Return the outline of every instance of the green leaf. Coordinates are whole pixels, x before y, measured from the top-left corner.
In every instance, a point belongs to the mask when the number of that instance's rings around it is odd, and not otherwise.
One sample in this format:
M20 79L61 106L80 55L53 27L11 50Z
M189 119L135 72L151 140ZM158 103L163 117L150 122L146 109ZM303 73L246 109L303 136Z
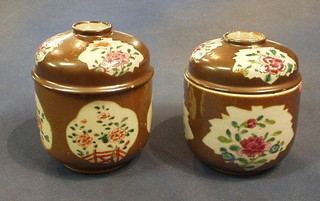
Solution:
M127 64L127 68L128 67L132 65L132 62L131 62Z
M283 133L282 132L281 130L280 130L275 132L271 135L273 136L277 136Z
M268 138L267 142L271 142L275 141L275 138L273 137L269 139Z
M247 56L257 56L259 54L253 53L249 54L245 55Z
M92 52L98 50L100 48L94 48L89 52Z
M237 145L232 145L228 148L233 151L237 151L241 148Z
M264 117L265 116L261 115L259 116L258 116L256 120L259 121L263 119Z
M117 49L121 47L123 46L121 45L120 45L115 48Z
M131 51L131 49L127 49L127 52L130 53Z
M44 138L47 142L51 141L49 140L49 136L47 135L45 135Z
M235 159L234 155L230 153L226 152L222 154L222 158L223 156L224 160L229 161L234 161Z
M280 148L280 145L278 144L276 144L272 146L269 150L270 153L272 154L278 152Z
M252 163L257 164L261 164L267 162L267 159L260 159L262 160L255 161Z
M231 143L232 141L232 140L228 138L223 136L219 136L218 139L220 142L225 143Z
M227 149L222 147L220 149L221 152L227 152Z
M134 132L134 129L131 129L127 132Z
M118 124L120 123L116 122L113 124L118 127L120 125Z
M240 142L241 140L241 136L237 133L235 136L236 141Z
M108 119L111 120L112 120L116 117L114 116L113 116Z
M86 132L91 133L93 131L90 129Z
M99 123L103 123L103 121L102 120L98 120L95 122Z
M76 129L75 128L71 126L70 129L71 129L75 131Z
M262 123L260 123L256 124L262 128L265 128L266 126L266 125Z
M129 117L125 117L120 121L122 122L126 121L128 118Z
M261 63L255 60L249 60L247 61L253 64L257 64L256 63L260 64Z
M94 136L97 137L100 135L96 133L95 132Z
M137 52L132 53L135 55L139 55L139 53Z
M244 134L248 132L248 130L243 130L239 133Z
M265 139L268 137L269 133L268 131L264 136L264 140Z
M248 162L248 160L243 158L238 158L238 160L242 163L247 164Z
M227 136L230 138L231 136L231 132L228 128L226 131Z
M239 126L237 122L233 121L231 123L234 128L238 128Z
M78 155L81 157L85 156L84 155L84 154L81 150L77 150Z
M270 82L271 80L271 74L267 74L265 80L266 82Z
M276 50L272 49L272 50L269 51L274 55L276 55Z
M266 119L264 122L271 125L276 123L276 121L274 120Z
M98 110L101 108L98 106L93 107Z
M288 68L287 73L291 73L293 70L293 65L290 63L288 63Z
M103 143L108 143L109 139L108 140L108 135L104 135L101 139Z

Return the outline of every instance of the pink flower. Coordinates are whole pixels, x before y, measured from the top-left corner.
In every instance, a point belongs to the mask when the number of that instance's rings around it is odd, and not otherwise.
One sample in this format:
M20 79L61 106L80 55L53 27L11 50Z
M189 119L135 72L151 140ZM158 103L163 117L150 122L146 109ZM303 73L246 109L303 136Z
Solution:
M252 119L248 119L247 122L247 128L255 128L257 123L257 120L253 118Z
M265 150L271 145L269 143L264 141L263 137L250 137L246 139L245 139L240 142L242 148L239 151L239 155L244 154L248 156L249 157L255 157L256 155L260 155L264 154Z
M264 68L265 66L265 71L275 75L276 74L280 73L278 72L282 72L284 71L286 67L285 66L284 61L278 58L268 56L263 58L263 62L265 63Z
M117 128L113 130L109 135L109 140L110 138L113 142L117 142L121 140L125 137L126 131L124 129L120 128Z
M80 146L82 147L86 147L90 145L91 143L92 145L93 139L93 138L88 135L84 134L80 134L82 135L78 135L76 139L76 143Z
M107 53L106 57L100 65L100 67L106 68L111 67L118 67L123 65L129 63L130 59L130 55L131 54L120 51L112 51L108 53Z

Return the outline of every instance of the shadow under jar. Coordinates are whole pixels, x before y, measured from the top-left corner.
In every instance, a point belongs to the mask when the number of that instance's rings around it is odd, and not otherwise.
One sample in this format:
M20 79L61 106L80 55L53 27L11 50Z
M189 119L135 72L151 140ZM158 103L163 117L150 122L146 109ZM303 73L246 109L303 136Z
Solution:
M152 102L152 78L154 71L150 63L150 57L147 47L139 40L132 36L112 29L111 23L96 21L85 21L73 24L73 30L58 34L48 39L40 45L36 52L35 59L35 66L32 71L32 76L35 82L35 93L38 125L40 130L40 135L43 146L53 157L60 161L67 167L72 170L85 173L94 173L107 172L122 166L142 150L148 139L151 124Z
M298 60L294 52L280 44L266 39L265 35L257 32L243 31L234 31L226 33L222 38L210 40L199 45L192 53L189 64L184 74L185 79L184 112L185 136L192 151L197 157L212 167L224 173L242 175L259 173L276 165L287 155L294 141L297 124L301 86L301 75L298 69Z

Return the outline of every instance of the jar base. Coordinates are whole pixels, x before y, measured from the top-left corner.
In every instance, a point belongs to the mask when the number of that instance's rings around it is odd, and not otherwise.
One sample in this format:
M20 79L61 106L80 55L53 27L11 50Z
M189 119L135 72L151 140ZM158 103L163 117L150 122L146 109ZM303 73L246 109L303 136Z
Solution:
M116 166L111 167L103 169L92 169L94 170L87 169L83 170L85 169L80 169L72 167L68 166L70 165L63 164L66 168L75 172L87 174L99 174L106 173L119 169L124 166L128 163L128 161L123 163L122 163Z
M262 174L271 170L275 168L277 165L271 167L270 168L259 171L243 172L235 172L224 170L214 167L211 167L215 170L224 174L228 174L229 175L242 177L242 176L246 177L244 176L252 176L260 174Z

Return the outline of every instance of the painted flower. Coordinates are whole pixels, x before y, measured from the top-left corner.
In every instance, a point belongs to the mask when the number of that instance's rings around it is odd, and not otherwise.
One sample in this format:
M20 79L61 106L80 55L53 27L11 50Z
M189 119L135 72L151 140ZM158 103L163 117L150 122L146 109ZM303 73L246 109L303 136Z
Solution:
M247 128L255 128L257 124L257 120L253 118L252 119L248 119L247 122Z
M108 113L102 113L98 115L98 119L105 119L110 117L110 114Z
M131 54L120 51L110 51L112 52L107 53L106 57L102 62L100 65L100 67L106 68L111 67L118 67L123 65L129 63L130 59L130 55Z
M40 130L42 129L42 122L40 117L39 116L38 114L37 116L37 124Z
M270 145L268 142L264 141L263 137L250 137L246 139L245 139L240 142L241 146L241 150L240 148L239 153L240 155L244 154L248 156L249 157L254 157L257 155L262 155Z
M97 42L99 43L95 43L91 46L96 47L106 47L110 46L110 44L106 42Z
M265 71L275 75L279 73L284 71L286 67L283 60L280 59L275 57L267 56L262 59L264 63L264 65Z
M126 131L124 129L120 128L117 128L113 130L109 135L109 140L110 138L113 142L117 142L121 140L125 137Z
M92 144L93 140L93 138L88 135L84 134L81 134L77 136L76 141L77 144L82 147L87 147Z

